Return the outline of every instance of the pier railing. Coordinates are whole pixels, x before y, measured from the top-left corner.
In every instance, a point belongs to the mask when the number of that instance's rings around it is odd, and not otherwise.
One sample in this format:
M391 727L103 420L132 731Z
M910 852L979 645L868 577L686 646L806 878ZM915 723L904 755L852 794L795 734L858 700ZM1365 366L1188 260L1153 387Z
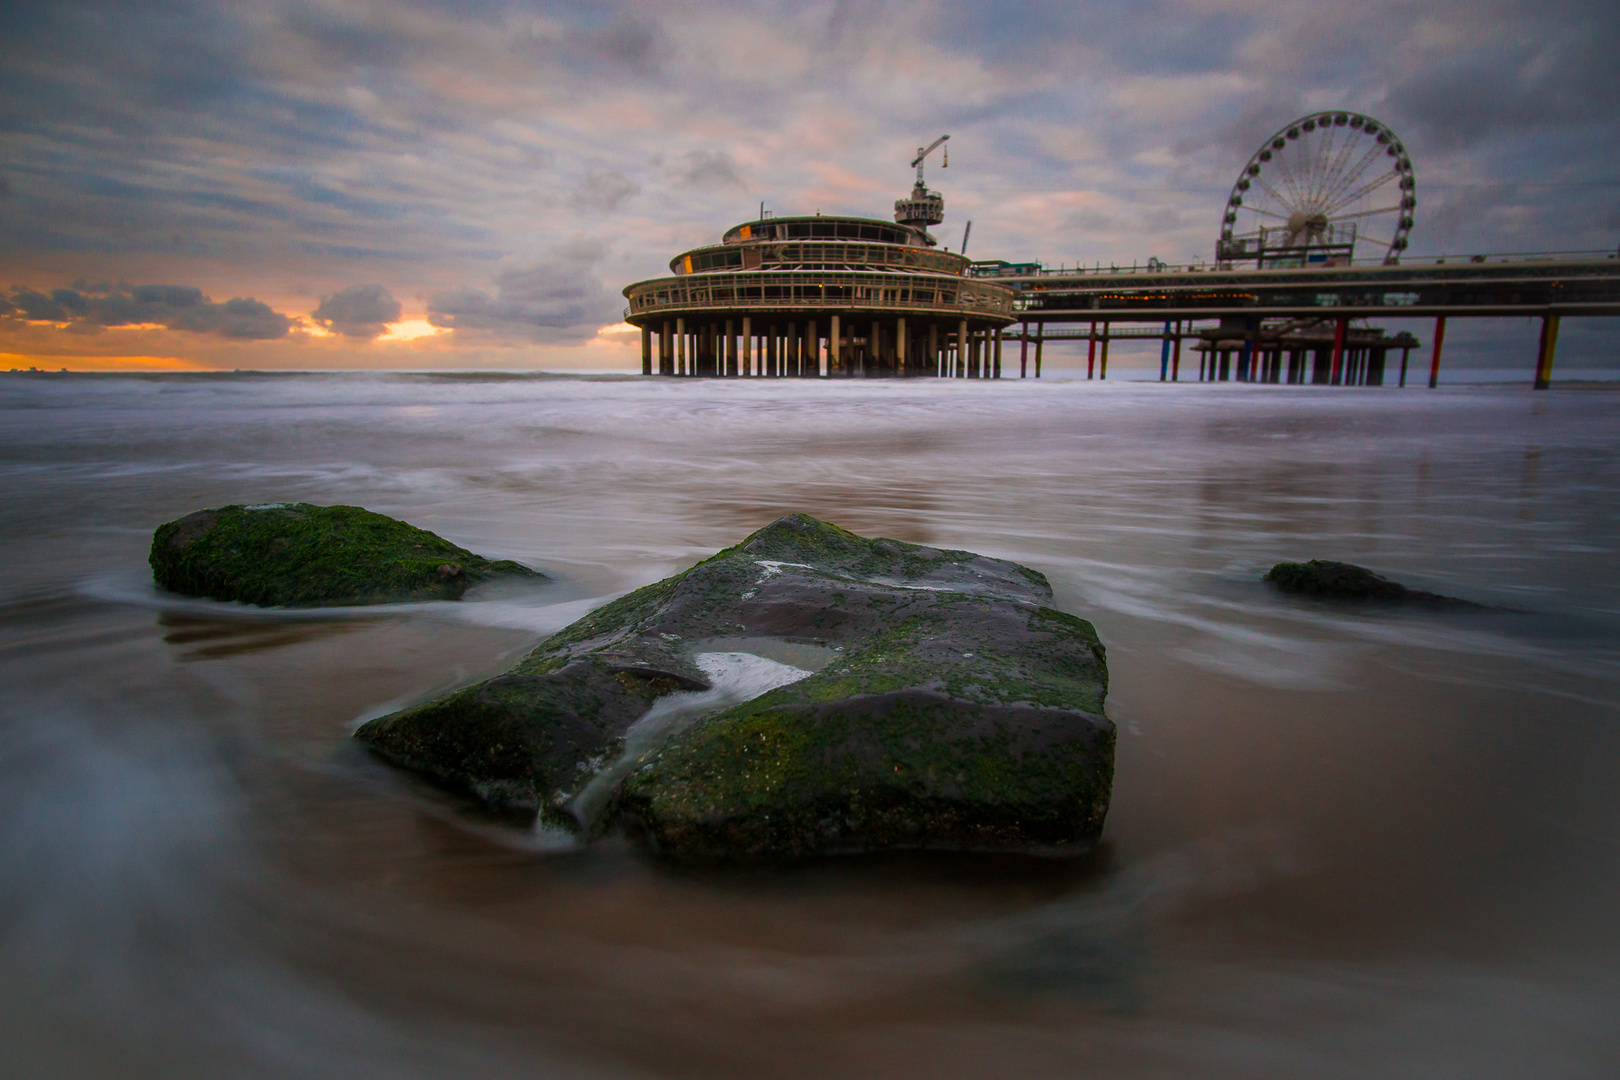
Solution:
M908 312L1014 318L1014 293L1003 285L954 277L883 273L765 272L713 273L656 280L629 286L625 318L656 313L723 308L758 311L850 308L864 311L876 309L901 314Z
M1061 264L1054 266L1036 263L977 262L969 267L967 275L975 279L1005 281L1009 279L1055 277L1104 277L1120 275L1219 274L1264 272L1252 267L1233 268L1213 262L1194 261L1184 264L1168 264L1153 258L1144 263L1076 265ZM1445 266L1478 266L1482 264L1588 262L1620 259L1620 252L1604 249L1540 252L1509 252L1460 255L1404 256L1396 264L1385 263L1382 258L1367 258L1290 267L1269 267L1265 269L1288 272L1329 270L1351 268L1375 268L1397 272L1401 270Z

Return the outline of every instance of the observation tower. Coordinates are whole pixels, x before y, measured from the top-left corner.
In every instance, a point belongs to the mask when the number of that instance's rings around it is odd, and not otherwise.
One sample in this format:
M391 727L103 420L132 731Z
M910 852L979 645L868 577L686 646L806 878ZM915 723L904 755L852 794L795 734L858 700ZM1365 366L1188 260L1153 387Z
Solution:
M1001 329L1015 321L1011 287L966 276L971 261L963 254L940 250L927 228L943 221L943 196L926 188L922 171L923 159L946 138L918 151L916 183L909 197L896 201L894 220L822 215L782 217L766 214L728 229L719 243L683 252L670 261L672 275L627 285L625 320L641 330L642 374L724 377L861 377L890 376L1000 377Z

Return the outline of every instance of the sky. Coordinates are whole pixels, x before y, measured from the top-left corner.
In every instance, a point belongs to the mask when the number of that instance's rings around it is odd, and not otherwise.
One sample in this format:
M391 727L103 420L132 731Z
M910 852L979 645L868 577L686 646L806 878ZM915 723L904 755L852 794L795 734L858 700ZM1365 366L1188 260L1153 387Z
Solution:
M955 247L969 219L973 256L1055 264L1208 260L1231 184L1262 141L1299 115L1333 107L1375 116L1404 142L1415 164L1418 200L1411 255L1618 248L1620 217L1620 5L1609 2L1133 0L1129 2L523 3L379 0L49 3L0 4L0 366L82 370L303 369L621 369L639 367L639 336L622 322L624 285L666 273L669 258L767 210L885 217L910 186L915 149L949 132L950 166L927 174L947 200L940 240ZM1536 333L1522 320L1453 321L1446 354L1462 364L1527 363ZM1620 368L1620 319L1565 320L1559 362Z

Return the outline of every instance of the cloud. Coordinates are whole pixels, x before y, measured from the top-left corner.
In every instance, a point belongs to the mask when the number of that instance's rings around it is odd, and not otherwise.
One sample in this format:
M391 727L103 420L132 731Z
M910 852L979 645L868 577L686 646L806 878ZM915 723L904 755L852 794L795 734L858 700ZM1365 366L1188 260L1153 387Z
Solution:
M55 289L49 295L24 287L14 288L9 299L9 318L66 324L69 329L92 332L108 327L151 325L238 340L271 340L284 337L294 321L256 299L239 297L217 303L208 299L197 287L175 285L150 285L107 290L100 296L76 289Z
M398 320L402 312L401 304L380 284L350 286L322 299L312 316L315 321L330 330L347 337L369 339L379 336L385 332L386 324Z
M1388 100L1399 114L1421 129L1429 146L1468 147L1496 132L1559 126L1613 118L1620 109L1620 69L1614 62L1614 49L1620 42L1612 32L1554 37L1550 40L1522 39L1494 41L1448 56L1407 75L1391 88Z
M428 320L432 325L455 330L458 340L505 344L530 343L575 343L590 339L602 325L619 321L619 298L605 288L593 269L604 253L593 245L576 243L562 248L537 261L504 268L495 275L493 292L472 287L446 291L430 298Z
M718 188L741 188L746 186L732 157L724 151L713 151L699 150L686 153L675 173L676 182L686 187L712 190Z
M635 70L657 69L667 42L658 23L641 15L622 13L605 28L588 36L586 41L602 56Z
M619 209L625 201L641 193L641 186L622 173L614 171L593 172L580 187L576 189L572 196L574 204L584 208L610 212Z
M49 321L86 332L140 318L225 340L285 333L285 317L254 301L301 281L382 282L433 298L441 334L433 353L447 364L487 362L469 343L572 341L617 318L619 284L663 274L672 254L715 238L764 199L775 210L885 216L911 184L910 155L949 131L950 169L936 151L927 178L948 200L940 238L954 245L974 218L973 252L988 257L1090 264L1210 254L1229 186L1261 138L1315 108L1355 109L1390 123L1417 162L1419 201L1413 254L1613 246L1620 156L1620 16L1612 0L1462 0L1264 3L1259 0L1033 0L1019 4L894 0L636 5L626 1L384 0L168 0L156 5L63 0L0 9L0 282L208 280L224 304L191 294L140 299L132 285L67 290L6 290L0 306L8 333L44 336ZM345 288L313 312L338 334L316 345L290 334L284 346L356 364L378 362L367 342L387 311L364 310ZM550 250L588 223L602 257Z

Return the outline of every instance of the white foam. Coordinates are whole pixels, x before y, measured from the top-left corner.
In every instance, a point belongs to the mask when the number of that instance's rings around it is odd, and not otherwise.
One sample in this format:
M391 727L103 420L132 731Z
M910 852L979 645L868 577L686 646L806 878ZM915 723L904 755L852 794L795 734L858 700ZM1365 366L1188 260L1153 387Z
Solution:
M620 781L671 737L700 718L741 703L808 677L812 672L754 654L742 652L711 652L698 654L693 662L710 677L711 689L671 693L658 698L649 710L626 730L624 751L618 759L598 774L575 796L568 808L589 832Z

